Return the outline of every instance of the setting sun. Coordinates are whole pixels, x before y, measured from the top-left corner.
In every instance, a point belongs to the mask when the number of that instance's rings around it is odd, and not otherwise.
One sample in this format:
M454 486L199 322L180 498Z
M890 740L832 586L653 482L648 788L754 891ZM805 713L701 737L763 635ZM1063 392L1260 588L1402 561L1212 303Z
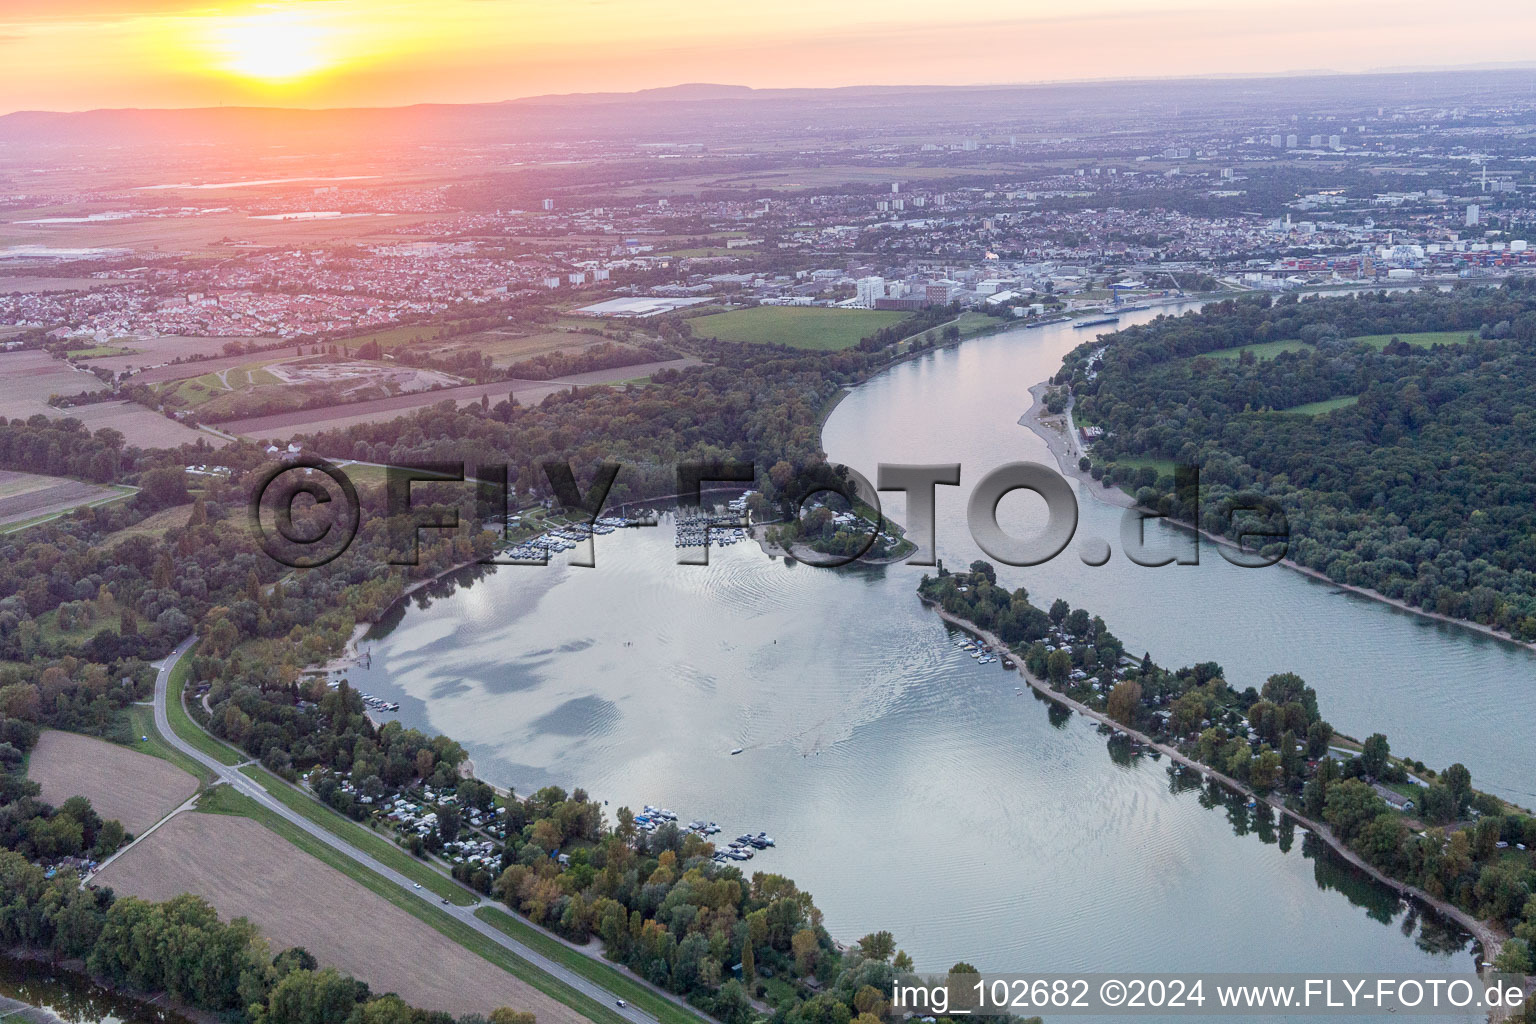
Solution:
M272 83L287 82L314 74L334 66L339 60L334 31L308 12L292 8L260 9L246 15L217 18L208 28L207 47L215 67L231 74Z

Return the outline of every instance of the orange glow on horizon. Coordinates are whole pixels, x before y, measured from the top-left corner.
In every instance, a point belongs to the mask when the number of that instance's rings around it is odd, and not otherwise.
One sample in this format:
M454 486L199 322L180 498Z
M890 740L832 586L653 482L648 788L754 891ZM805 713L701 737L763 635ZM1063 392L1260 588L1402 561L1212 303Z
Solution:
M1488 0L1481 15L1501 26L1497 35L1446 36L1443 6L1424 0L988 0L941 10L926 0L748 0L731 6L688 0L0 0L0 114L17 109L74 110L105 106L178 107L255 103L316 107L498 101L545 93L624 91L701 81L763 88L868 85L975 85L1092 79L1177 77L1529 62L1527 41L1536 35L1536 7L1527 0Z

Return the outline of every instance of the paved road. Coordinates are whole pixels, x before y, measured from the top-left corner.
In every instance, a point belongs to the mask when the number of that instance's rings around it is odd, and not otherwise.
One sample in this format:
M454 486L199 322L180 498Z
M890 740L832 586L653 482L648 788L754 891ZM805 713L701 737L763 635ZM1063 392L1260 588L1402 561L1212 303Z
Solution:
M636 1024L657 1024L656 1018L631 1006L617 1007L617 996L475 917L474 908L440 904L437 897L428 890L417 888L410 879L307 819L272 797L258 784L233 767L227 766L181 739L170 726L167 710L169 677L175 665L197 639L194 635L182 643L161 664L155 685L154 716L157 729L169 743L204 766L217 778L325 844L444 913L452 916L569 987L609 1007L613 1012Z

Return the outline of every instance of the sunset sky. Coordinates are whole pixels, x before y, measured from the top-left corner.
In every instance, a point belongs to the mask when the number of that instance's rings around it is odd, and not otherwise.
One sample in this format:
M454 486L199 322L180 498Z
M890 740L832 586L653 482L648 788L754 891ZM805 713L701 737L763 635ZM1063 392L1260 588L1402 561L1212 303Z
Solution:
M694 81L770 87L876 84L984 84L1094 78L1426 67L1532 61L1536 5L1528 0L1484 0L1470 23L1430 0L978 0L952 5L923 0L777 0L773 3L678 0L274 0L259 3L186 0L0 0L0 110L255 104L308 106L392 105L428 101L490 101L551 92L621 91Z

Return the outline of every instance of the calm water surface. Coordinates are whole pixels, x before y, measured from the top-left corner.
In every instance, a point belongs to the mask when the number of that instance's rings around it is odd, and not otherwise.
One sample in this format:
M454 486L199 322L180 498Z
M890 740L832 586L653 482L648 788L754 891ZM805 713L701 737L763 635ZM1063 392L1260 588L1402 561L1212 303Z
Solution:
M746 867L785 872L813 893L839 939L887 927L923 968L942 969L961 957L986 970L1467 970L1465 947L1286 828L1251 820L1243 805L1179 784L1164 762L1119 757L1091 725L1017 691L1018 678L964 656L913 593L923 569L901 566L833 572L767 559L753 544L713 550L709 567L678 566L667 522L657 530L626 530L597 540L598 568L508 568L412 601L371 637L372 668L350 674L360 687L402 703L401 719L465 742L481 776L524 792L542 785L582 786L615 809L649 803L718 822L729 832L768 830L779 842ZM1058 595L1101 614L1130 647L1169 664L1215 659L1239 686L1294 669L1316 686L1329 719L1352 734L1382 729L1431 764L1463 759L1483 784L1513 795L1532 788L1534 755L1505 723L1530 716L1533 659L1521 650L1348 596L1281 569L1235 570L1208 548L1199 567L1138 568L1118 556L1096 570L1075 558L1075 547L1048 566L1000 574L1046 603ZM828 454L874 478L877 462L962 462L962 487L940 489L938 552L954 566L979 556L963 527L964 497L988 467L1022 458L1050 462L1044 444L1017 423L1028 393L1087 332L1050 327L989 337L894 368L848 396L826 425ZM1084 497L1078 537L1118 539L1120 511ZM1022 496L1004 499L1003 524L1027 533L1041 511ZM1151 525L1148 543L1189 544L1187 535Z
M0 955L0 1010L0 1018L18 1021L57 1019L74 1024L190 1024L185 1018L162 1007L130 1000L94 983L85 976L56 968L41 962ZM28 1011L20 1004L40 1008L44 1015Z

